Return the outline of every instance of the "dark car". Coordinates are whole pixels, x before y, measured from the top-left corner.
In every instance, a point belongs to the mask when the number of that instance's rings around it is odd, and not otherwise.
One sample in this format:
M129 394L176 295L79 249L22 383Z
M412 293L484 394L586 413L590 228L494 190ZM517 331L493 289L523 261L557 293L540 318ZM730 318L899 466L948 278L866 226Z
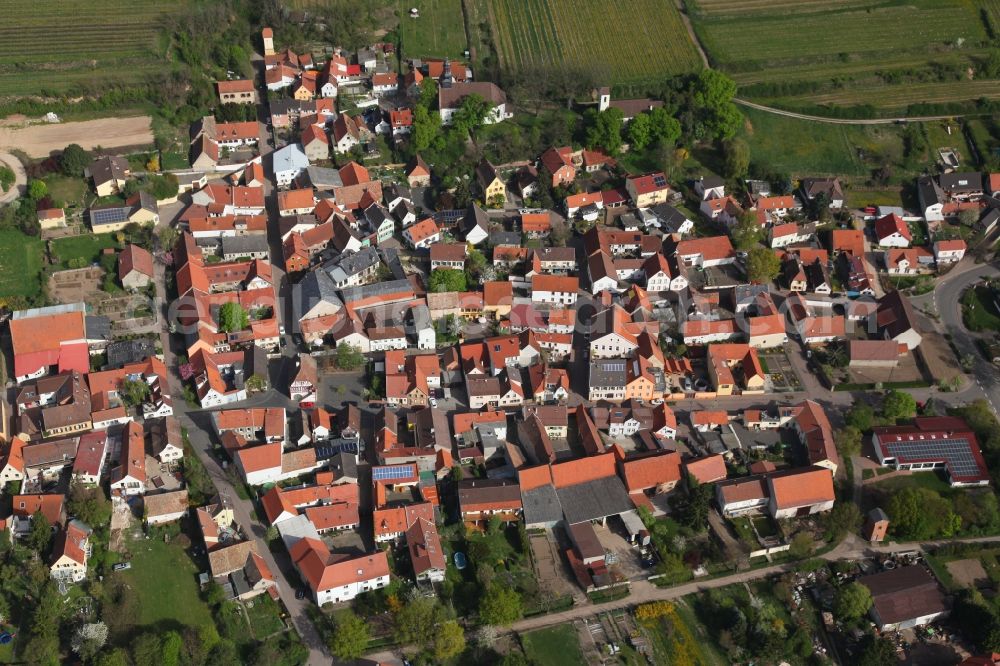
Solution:
M295 597L298 601L306 597L306 593L304 589L298 589L295 593Z

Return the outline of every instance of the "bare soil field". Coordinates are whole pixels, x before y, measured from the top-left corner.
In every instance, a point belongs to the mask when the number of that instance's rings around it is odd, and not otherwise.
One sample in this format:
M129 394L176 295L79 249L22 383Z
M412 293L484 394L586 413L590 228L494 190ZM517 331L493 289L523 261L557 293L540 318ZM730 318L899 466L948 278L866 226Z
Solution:
M956 582L964 588L972 588L981 586L984 583L989 584L989 579L980 560L976 559L966 559L949 562L945 565Z
M149 115L119 118L108 118L86 121L59 123L46 123L26 125L10 118L0 121L0 148L19 149L31 157L44 158L72 143L76 143L88 150L98 146L106 149L148 145L153 141Z

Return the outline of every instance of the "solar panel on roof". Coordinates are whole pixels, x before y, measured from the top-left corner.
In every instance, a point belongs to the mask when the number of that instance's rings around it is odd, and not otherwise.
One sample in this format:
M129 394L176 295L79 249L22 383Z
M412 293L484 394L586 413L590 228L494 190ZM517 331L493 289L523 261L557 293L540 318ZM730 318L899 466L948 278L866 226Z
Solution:
M943 462L951 475L959 477L974 477L983 475L984 471L980 466L974 455L971 442L964 439L936 439L932 440L909 440L890 442L885 442L885 448L889 455L897 459L900 464L906 464L924 462Z
M387 466L375 467L372 471L374 480L392 480L396 479L407 478L413 475L413 467L409 465L398 465L396 466Z
M653 177L654 184L660 187L666 186L666 181L665 176L659 175Z

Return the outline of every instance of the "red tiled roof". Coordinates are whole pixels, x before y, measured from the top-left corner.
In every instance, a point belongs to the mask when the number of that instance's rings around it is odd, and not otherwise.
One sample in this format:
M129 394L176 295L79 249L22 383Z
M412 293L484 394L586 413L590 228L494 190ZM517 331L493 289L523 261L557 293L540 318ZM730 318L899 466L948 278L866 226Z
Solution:
M907 240L912 242L912 235L905 221L898 215L894 213L891 213L879 219L875 222L875 227L876 237L880 240L892 235L893 233L897 233Z
M556 488L562 488L590 481L615 475L615 459L613 453L609 452L604 454L558 463L551 466L552 479Z
M694 460L685 461L685 471L692 476L700 483L711 483L726 478L727 474L727 470L724 457L720 454L718 454Z
M680 481L681 475L681 458L679 453L663 451L650 455L625 460L620 463L621 473L626 488L630 493L656 487L662 484Z
M811 505L835 500L832 472L828 469L817 467L804 469L797 469L772 474L767 478L771 489L771 496L775 502L778 509L784 509Z
M119 278L122 279L128 275L134 270L148 277L153 277L154 273L152 255L145 249L130 243L119 255L118 260L118 270Z

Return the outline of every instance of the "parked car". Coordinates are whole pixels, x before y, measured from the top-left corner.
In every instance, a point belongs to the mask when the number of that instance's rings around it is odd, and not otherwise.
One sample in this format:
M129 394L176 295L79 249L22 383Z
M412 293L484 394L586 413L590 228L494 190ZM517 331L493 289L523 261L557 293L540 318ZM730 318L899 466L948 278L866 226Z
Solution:
M128 570L131 569L131 562L120 562L115 564L114 564L112 568L115 572Z

